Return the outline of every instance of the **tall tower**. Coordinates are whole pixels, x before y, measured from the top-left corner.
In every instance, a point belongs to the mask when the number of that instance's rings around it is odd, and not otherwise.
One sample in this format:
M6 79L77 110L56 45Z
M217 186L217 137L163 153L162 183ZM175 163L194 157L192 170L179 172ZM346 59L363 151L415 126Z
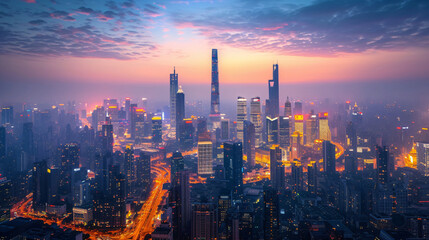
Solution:
M171 131L174 135L176 132L176 95L178 91L178 74L175 73L175 66L173 74L170 74L170 113L171 127Z
M279 81L278 64L274 64L273 67L273 79L268 81L269 89L269 104L270 102L269 110L270 108L269 113L270 117L278 117L279 115Z
M211 84L211 103L210 118L211 130L218 128L220 128L220 109L219 90L219 86L218 65L218 54L217 49L212 49L212 63Z
M250 120L253 124L255 127L255 143L258 148L261 144L262 140L262 128L261 109L260 97L256 97L251 99L250 108Z
M237 102L237 139L243 142L243 138L244 122L245 121L247 120L247 99L243 97L238 97Z
M185 95L180 85L179 89L176 94L176 101L175 99L176 107L175 116L176 122L175 120L176 126L176 140L179 140L181 136L183 129L183 120L185 117ZM170 118L174 118L173 116Z

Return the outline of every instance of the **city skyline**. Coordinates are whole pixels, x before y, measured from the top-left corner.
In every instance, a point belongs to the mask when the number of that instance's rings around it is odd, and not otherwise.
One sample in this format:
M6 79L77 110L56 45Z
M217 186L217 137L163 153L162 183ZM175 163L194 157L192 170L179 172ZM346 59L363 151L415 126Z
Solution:
M4 1L0 7L3 16L0 20L3 38L0 57L2 85L18 83L40 84L48 86L57 82L66 83L108 83L149 84L165 82L165 74L175 66L181 74L181 83L186 84L210 83L210 48L218 48L222 59L219 63L219 78L221 84L262 83L271 78L270 70L267 66L278 62L280 66L280 84L314 83L371 82L401 82L425 80L429 72L425 65L428 54L428 18L425 10L429 9L429 3L422 1L393 1L369 2L364 5L342 1L306 1L296 5L292 2L260 1L249 2L243 1L168 1L145 3L130 1L86 3L82 1L75 1L64 4L47 1L28 0L24 1ZM377 27L376 31L370 31L361 25L370 24ZM231 18L216 22L210 18L222 19L229 12ZM238 6L250 10L233 12ZM19 24L19 28L11 28L12 24Z

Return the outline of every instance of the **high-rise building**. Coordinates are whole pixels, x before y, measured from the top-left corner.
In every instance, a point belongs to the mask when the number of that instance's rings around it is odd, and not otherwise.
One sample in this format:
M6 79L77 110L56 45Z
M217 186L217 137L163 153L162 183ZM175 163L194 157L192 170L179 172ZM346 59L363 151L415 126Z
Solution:
M202 204L195 204L192 213L192 239L218 239L218 216L216 207L212 204L200 203Z
M290 117L291 119L292 115L292 111L291 102L289 101L289 97L287 97L287 101L285 103L284 116L286 117Z
M336 174L336 168L335 149L335 145L330 142L331 141L323 141L323 152L322 157L323 155L324 169L325 175L328 177L334 177Z
M110 202L111 206L111 210L109 218L109 222L110 228L124 228L126 225L126 206L125 202L126 196L126 184L125 175L121 174L119 165L110 165L109 168L109 197L108 201Z
M319 121L318 119L319 125L319 139L327 141L330 141L331 139L331 134L328 121L328 113L326 112L321 112L323 113L319 113Z
M128 196L131 196L135 189L136 179L136 171L134 155L134 151L130 145L127 145L125 151L124 155L125 163L124 165L127 183L127 191L126 191Z
M103 153L109 152L110 153L114 152L113 151L114 138L113 135L113 126L111 123L109 118L105 118L108 120L102 125L101 138L101 144Z
M314 161L313 161L309 163L307 169L307 190L310 194L315 195L317 194L317 173L318 175L317 163Z
M377 166L377 183L384 185L388 184L389 176L389 160L390 162L389 155L389 151L387 147L384 147L376 146Z
M230 139L230 131L229 126L230 122L229 119L222 119L221 122L221 138L222 140L226 140Z
M153 117L152 118L152 142L156 145L162 143L162 118L159 116L155 116Z
M267 140L267 143L270 145L274 144L278 144L278 140L279 134L278 130L279 124L279 119L278 117L272 118L267 116L266 119Z
M191 118L187 118L189 119L183 119L179 129L181 130L177 132L180 132L179 141L179 146L181 150L188 150L192 149L194 141L194 135L195 129Z
M131 98L127 97L126 99L125 97L125 106L126 120L129 121L131 120Z
M220 128L220 123L221 119L220 114L220 110L219 89L219 82L218 61L218 53L217 49L212 49L212 61L211 82L211 99L210 120L211 130L218 128Z
M270 173L271 185L274 189L279 190L284 189L286 181L285 180L285 169L282 162L282 151L279 147L278 145L273 145L270 149Z
M218 226L219 238L222 239L230 239L231 233L231 224L229 224L228 213L232 203L231 198L229 194L224 194L226 195L220 195L218 199Z
M27 122L23 124L22 143L23 157L23 161L18 168L22 171L25 170L30 169L34 161L35 147L33 129L33 123L29 122Z
M294 115L294 132L298 132L300 136L305 136L304 135L304 116L301 114L297 115ZM303 145L304 145L304 138L302 137L300 139L300 144Z
M141 143L143 139L145 136L145 124L147 116L147 115L146 111L142 108L132 107L131 112L131 125L132 129L131 130L131 135L132 139L134 139L136 143ZM135 104L131 104L131 106L137 105Z
M135 159L137 160L136 165L136 187L140 189L141 189L141 195L142 199L144 199L149 196L149 194L152 182L151 173L151 156L143 152L141 152L139 158Z
M269 112L268 116L272 117L272 118L280 116L279 115L279 79L278 64L273 64L273 79L268 81L269 93Z
M184 159L181 152L177 151L175 152L173 152L171 159L171 184L174 185L176 181L176 174L181 171L184 171Z
M61 166L60 170L61 178L60 177L59 182L60 192L63 194L67 194L71 193L72 181L72 172L75 168L79 168L79 157L80 149L77 143L72 143L61 146L60 152L61 150Z
M242 142L224 142L224 164L225 178L229 183L231 190L236 193L240 192L243 184L243 159Z
M36 211L45 211L46 209L46 205L48 202L49 195L48 186L48 173L49 169L48 169L46 161L42 161L40 162L35 162L33 166L33 209Z
M259 147L262 143L262 127L261 108L261 104L259 96L251 99L250 108L250 120L253 124L255 127L255 143L256 147Z
M288 117L279 117L280 120L279 125L279 142L278 142L281 148L286 149L290 147L290 118Z
M247 157L248 167L253 168L255 164L255 155L256 151L255 144L256 140L255 139L255 126L249 121L245 121L244 124L244 138L243 145L244 151Z
M205 140L201 140L203 141L198 141L198 174L203 175L209 174L213 174L213 144L211 141Z
M279 198L278 191L272 188L264 188L264 217L263 223L264 233L264 240L272 240L279 239L279 228L280 224L279 213L280 209L279 202Z
M6 106L8 107L3 107L1 112L2 118L2 124L13 124L14 113L13 112L13 107L11 106Z
M100 122L105 121L105 116L106 118L104 107L102 106L96 106L96 108L97 109L93 110L91 117L92 115L92 128L96 130L94 131L100 131L101 129L99 128Z
M243 137L244 121L248 120L247 119L247 99L243 97L238 97L237 100L237 139L242 142L244 141Z
M303 168L301 163L295 160L295 161L292 162L291 166L291 175L292 189L297 192L303 190Z
M189 184L189 171L180 171L175 173L175 181L171 191L170 204L172 207L172 215L173 235L174 239L189 239L190 236L191 212L190 185Z
M429 176L429 143L424 141L419 141L417 142L416 142L417 162L417 168L420 173L425 176Z
M176 119L175 124L176 122L176 140L179 141L181 136L182 136L183 126L183 120L185 117L185 95L180 85L179 88L179 89L176 94L176 111L175 115Z
M175 66L173 74L170 74L170 117L171 127L171 131L174 135L176 132L176 95L178 91L179 86L178 83L178 74L176 74L175 70Z
M300 101L296 101L294 104L294 109L293 114L296 115L302 115L303 113L302 103Z
M318 135L317 126L317 115L310 113L307 118L305 122L305 136L304 134L305 140L305 145L308 146L312 146L314 145L314 141L316 140Z
M2 169L6 169L6 164L7 166L6 159L7 146L6 143L6 128L1 126L0 127L0 167L2 167Z

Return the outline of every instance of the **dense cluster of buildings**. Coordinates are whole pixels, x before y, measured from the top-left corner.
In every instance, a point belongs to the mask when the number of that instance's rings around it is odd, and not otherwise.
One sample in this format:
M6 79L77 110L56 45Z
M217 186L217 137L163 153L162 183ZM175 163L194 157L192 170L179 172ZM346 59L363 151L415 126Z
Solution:
M268 99L262 102L260 97L237 97L235 108L236 114L230 117L222 113L220 106L218 50L212 49L210 112L207 116L190 107L185 98L186 93L179 84L179 74L174 70L170 77L169 109L151 111L146 99L105 99L102 106L96 106L88 115L85 107L80 113L75 103L54 105L47 108L25 105L18 109L8 105L1 109L2 123L0 130L0 212L2 221L12 219L0 225L0 234L35 234L33 229L39 227L46 230L43 235L70 234L78 239L79 232L62 232L54 227L42 227L43 223L16 217L23 213L17 203L32 199L22 208L39 217L64 221L90 229L107 230L121 230L132 224L141 208L150 195L155 172L152 164L155 159L169 166L169 183L162 185L168 194L160 209L162 215L155 222L152 239L412 239L429 239L429 129L416 123L419 117L415 111L399 105L385 105L381 108L361 107L348 101L334 104L326 100L313 102L293 100L281 95L279 87L279 65L274 63L272 79L268 81Z

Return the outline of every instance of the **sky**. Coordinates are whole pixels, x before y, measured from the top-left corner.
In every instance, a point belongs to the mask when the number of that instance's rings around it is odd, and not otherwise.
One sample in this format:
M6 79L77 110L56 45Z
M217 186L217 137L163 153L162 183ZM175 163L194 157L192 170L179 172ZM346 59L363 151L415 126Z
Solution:
M99 97L115 93L116 89L124 89L120 94L128 94L125 86L130 86L130 94L151 96L167 94L168 88L161 90L167 84L174 65L179 75L179 83L194 93L194 99L202 96L195 86L209 89L211 52L212 47L219 49L219 69L222 99L222 90L238 89L231 96L257 94L251 86L265 86L267 81L272 78L272 63L279 63L280 83L287 95L306 94L309 88L317 90L319 86L326 86L325 96L335 95L335 88L340 89L344 97L362 94L370 98L384 89L375 86L392 85L382 95L403 95L405 99L412 96L423 97L429 88L429 0L326 0L322 1L262 0L187 0L118 1L60 0L1 0L0 5L0 100L11 99L39 98L45 100L53 98L87 98L91 95ZM299 86L299 91L286 92L294 87ZM209 98L209 90L203 95ZM266 90L258 95L267 95ZM140 87L141 93L135 93Z

